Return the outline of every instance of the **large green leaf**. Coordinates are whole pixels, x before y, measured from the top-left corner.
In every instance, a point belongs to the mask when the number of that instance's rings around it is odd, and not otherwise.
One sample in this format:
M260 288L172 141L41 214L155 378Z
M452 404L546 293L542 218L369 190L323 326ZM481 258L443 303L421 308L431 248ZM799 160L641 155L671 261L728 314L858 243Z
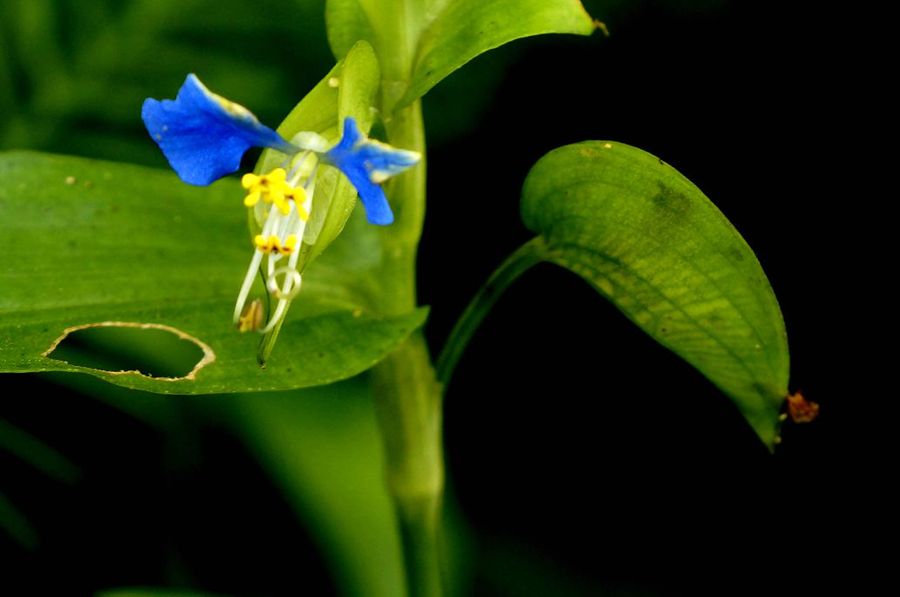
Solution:
M527 226L544 237L546 258L581 275L644 331L686 360L730 396L763 441L771 447L776 439L780 406L787 393L789 358L785 329L776 298L759 263L749 246L723 215L697 187L665 162L639 149L619 143L595 141L562 147L544 156L529 173L523 189L522 214Z
M401 10L393 0L329 0L326 9L328 37L336 56L343 56L356 40L365 39L371 42L382 59L410 65L410 72L404 73L406 89L396 107L401 107L414 101L447 76L480 54L514 40L539 34L558 33L589 35L597 26L578 0L407 0ZM401 14L405 20L401 26L397 20Z
M284 389L323 384L354 375L372 366L424 321L424 310L385 320L368 312L365 297L340 281L365 277L370 271L355 261L351 273L343 274L337 259L309 269L303 289L281 334L281 340L264 370L255 363L257 334L237 334L230 322L236 294L251 255L239 185L232 178L203 189L182 184L173 174L152 169L66 157L17 152L0 156L0 238L4 238L6 264L0 272L0 372L73 371L88 373L126 387L165 393L208 393ZM209 361L189 379L157 379L131 372L111 372L76 366L44 355L67 329L106 322L168 326L188 339L206 347ZM334 244L351 243L344 253L354 254L354 240L341 238Z

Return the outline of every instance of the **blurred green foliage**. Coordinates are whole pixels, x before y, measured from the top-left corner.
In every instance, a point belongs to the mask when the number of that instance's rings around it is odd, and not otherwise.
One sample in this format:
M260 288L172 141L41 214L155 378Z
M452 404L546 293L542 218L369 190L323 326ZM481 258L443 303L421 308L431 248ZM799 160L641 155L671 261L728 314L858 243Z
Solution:
M0 4L0 115L0 149L33 149L163 167L167 164L155 145L149 142L139 116L141 104L146 97L165 97L177 90L187 73L193 72L217 92L252 109L262 122L278 123L335 63L325 36L323 0L6 0ZM496 74L517 50L504 49L478 60L431 93L426 112L429 140L441 141L470 131L500 81Z
M5 0L0 5L0 114L0 148L29 148L165 167L165 162L154 144L148 143L138 114L144 97L161 97L178 88L187 73L195 72L223 95L251 107L264 122L279 122L296 101L310 89L333 63L325 38L322 1L314 0L87 0Z

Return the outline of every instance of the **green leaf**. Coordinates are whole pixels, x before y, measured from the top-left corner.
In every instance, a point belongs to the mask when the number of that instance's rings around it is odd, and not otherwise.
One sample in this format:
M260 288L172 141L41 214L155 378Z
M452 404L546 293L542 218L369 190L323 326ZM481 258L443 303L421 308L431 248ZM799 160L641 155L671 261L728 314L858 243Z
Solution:
M482 53L517 39L543 34L558 33L589 35L595 30L596 24L584 9L579 0L451 0L445 4L442 11L427 25L418 41L409 88L397 107L408 104L420 97L448 75Z
M282 333L282 340L264 370L255 363L257 334L238 334L230 323L237 291L251 255L239 185L231 178L204 189L182 184L173 174L146 168L66 157L19 152L0 155L0 233L6 244L6 264L0 274L0 372L66 371L87 373L126 387L164 393L212 393L285 389L323 384L348 377L371 367L424 321L424 310L384 319L366 311L366 300L342 281L373 275L372 270L355 262L346 273L336 260L312 265ZM208 350L207 362L190 378L170 379L152 378L132 372L111 372L76 366L44 355L69 327L92 326L104 322L127 322L169 329ZM334 243L352 245L336 254L354 254L353 239L341 237Z
M392 0L329 0L326 9L326 21L329 41L336 56L342 57L356 40L366 39L375 47L385 69L390 65L402 65L406 73L386 72L405 81L389 81L393 85L404 82L407 88L399 93L389 90L394 100L403 95L393 107L400 108L413 102L447 76L480 54L517 39L548 33L564 33L589 35L598 27L578 0L408 0L400 13Z
M326 20L326 30L329 44L334 54L338 58L344 57L353 45L360 40L366 40L374 44L375 36L367 15L360 4L359 0L327 0L325 16Z
M639 149L619 143L595 141L561 147L544 156L530 171L523 189L522 216L527 226L545 239L547 259L579 274L650 336L686 360L729 395L763 441L771 448L776 440L780 407L787 394L789 359L786 334L778 303L762 268L748 245L723 215L697 187L665 162Z

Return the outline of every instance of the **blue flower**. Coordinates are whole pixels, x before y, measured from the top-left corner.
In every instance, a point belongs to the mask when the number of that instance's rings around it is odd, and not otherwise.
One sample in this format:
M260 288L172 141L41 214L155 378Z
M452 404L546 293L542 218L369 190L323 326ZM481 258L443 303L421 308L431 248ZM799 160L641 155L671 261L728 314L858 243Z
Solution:
M416 152L396 149L380 142L368 139L359 130L353 117L344 120L343 135L339 143L325 154L326 160L341 170L355 187L365 207L369 223L384 225L392 223L393 215L380 183L392 176L416 164L421 156Z
M298 149L283 139L278 133L262 124L246 108L210 92L194 74L189 74L174 100L146 99L142 107L142 118L149 133L160 147L172 167L184 182L194 185L204 186L239 169L242 156L251 147L270 147L286 153L296 153Z
M147 129L181 179L190 184L204 186L238 170L243 153L251 147L271 148L291 156L308 150L323 154L324 161L342 171L358 191L370 223L384 225L392 223L393 215L380 183L416 164L421 156L416 152L397 149L366 137L360 130L352 117L344 118L342 139L330 150L304 143L291 143L263 124L245 108L208 90L195 75L189 74L174 100L145 99L142 110L142 117ZM309 133L300 133L297 138Z
M299 260L306 227L312 212L319 163L338 168L356 188L371 223L385 226L393 221L393 215L380 183L417 163L421 155L415 152L400 150L367 138L359 129L353 117L344 118L342 139L330 149L327 140L314 132L300 132L289 141L263 124L245 108L213 93L191 73L186 79L175 100L145 99L141 113L146 127L182 181L195 185L206 185L239 169L242 156L251 147L271 148L285 155L281 165L267 173L243 175L240 183L247 192L244 200L260 229L253 239L254 252L236 301L233 320L239 330L265 333L274 329L284 317L291 300L299 293L302 282ZM258 272L263 273L267 293L277 301L266 323L262 322L260 300L247 301Z

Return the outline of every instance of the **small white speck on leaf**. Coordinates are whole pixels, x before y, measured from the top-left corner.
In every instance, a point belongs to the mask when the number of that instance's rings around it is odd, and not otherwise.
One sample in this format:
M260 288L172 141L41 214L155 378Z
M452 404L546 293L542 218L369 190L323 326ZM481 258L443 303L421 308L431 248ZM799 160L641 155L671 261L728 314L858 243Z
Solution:
M611 149L613 147L611 143L606 143L602 146L606 149Z
M335 88L339 87L340 83L340 81L338 77L332 77L328 79L328 83L329 87L334 88Z
M73 176L67 176L65 179L65 183L70 186L75 184L77 181L75 177Z

